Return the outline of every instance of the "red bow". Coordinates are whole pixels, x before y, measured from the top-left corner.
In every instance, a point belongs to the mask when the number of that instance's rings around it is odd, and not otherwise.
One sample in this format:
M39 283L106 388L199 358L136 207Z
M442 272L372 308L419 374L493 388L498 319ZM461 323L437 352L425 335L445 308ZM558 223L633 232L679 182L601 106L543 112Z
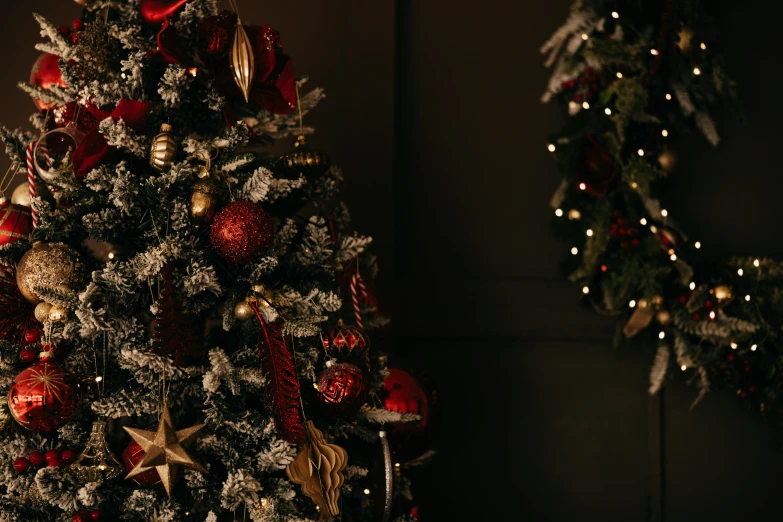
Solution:
M94 118L80 118L75 124L87 133L74 151L72 159L76 177L83 177L90 171L106 161L113 150L108 144L104 136L99 131L99 123L106 118L111 118L116 121L122 119L128 127L135 131L140 132L145 126L147 117L151 109L151 103L122 99L112 112L89 105L84 109Z

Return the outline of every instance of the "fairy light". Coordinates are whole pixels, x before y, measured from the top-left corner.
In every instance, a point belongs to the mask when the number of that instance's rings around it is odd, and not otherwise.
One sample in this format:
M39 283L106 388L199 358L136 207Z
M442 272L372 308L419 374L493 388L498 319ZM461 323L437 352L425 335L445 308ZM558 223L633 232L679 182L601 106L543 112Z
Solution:
M593 235L593 231L592 229L588 229L586 230L586 234L588 237L592 237Z
M585 41L587 41L589 37L586 33L583 33L581 36L581 38Z
M659 51L656 49L651 49L650 52L653 56L657 56L659 55Z
M664 331L660 331L658 335L659 339L663 340L665 337L665 333Z
M700 47L702 50L706 50L707 47L705 43L703 41L700 45Z
M731 349L737 350L736 349L738 348L738 344L734 342L731 342L730 345Z
M677 259L677 258L676 254L672 253L670 256L671 261L676 261Z
M97 383L98 383L102 382L103 378L102 376L96 376L95 381Z
M586 101L582 103L582 108L586 110L590 108L590 104Z
M701 74L701 70L697 67L696 66L693 70L693 74L698 76L699 75Z
M582 290L583 294L588 295L590 291L589 287L585 286L584 286Z
M753 262L754 267L758 267L757 268L760 266L760 262L759 259L755 259Z
M683 364L682 366L681 364L681 371L685 371L687 370L687 366Z
M611 109L606 107L604 111L606 115L611 115L612 113Z
M643 157L645 153L643 149L639 149L637 152L637 154L641 157Z
M126 79L127 77L126 73L122 72L124 73L121 73L121 78Z
M364 494L367 495L371 494L370 493L370 490L366 488L364 490Z
M753 344L750 348L751 351L756 351L758 347L757 344Z
M701 243L697 241L697 242L694 243L694 246L696 249L700 249L701 247Z
M667 129L663 129L661 132L662 136L664 137L668 137L669 133Z
M641 218L640 220L640 224L644 226L648 223L647 222L646 218Z
M549 145L548 143L547 149L551 152L555 152L556 148L556 146L555 145L550 143Z
M636 302L635 300L631 300L629 303L629 307L632 308L634 308L636 306Z
M716 314L715 311L710 311L709 313L709 317L712 321L713 320L716 318Z
M739 268L737 271L738 276L743 276L744 272L742 268Z
M668 102L669 101L673 98L672 97L670 93L666 93L665 98Z
M660 210L661 216L666 217L668 216L668 211L665 209Z
M587 187L585 183L581 182L583 183L579 183L578 188L583 191L586 190Z
M555 215L558 217L562 217L563 215L564 214L562 209L558 208L555 211Z
M745 301L748 302L751 300L751 296L749 294L745 296Z
M571 250L571 254L573 255L577 255L578 253L578 249L577 247L573 247Z
M196 77L198 72L198 69L195 67L191 67L193 68L188 69L188 73L193 77Z
M689 289L692 291L695 290L696 286L695 282L691 282L689 285Z
M572 209L568 211L568 219L571 220L578 220L581 218L581 214L579 210L575 209Z
M617 19L619 18L619 13L615 11L614 10L611 14L612 18Z
M632 188L636 189L638 186L638 184L636 182L632 182L631 184Z
M616 76L618 79L622 79L623 78L623 74L622 73L618 71L616 74Z
M657 227L653 225L650 226L650 231L654 234L656 234L658 231Z
M111 251L108 255L108 259L111 260L113 260L115 258L115 254L112 252Z

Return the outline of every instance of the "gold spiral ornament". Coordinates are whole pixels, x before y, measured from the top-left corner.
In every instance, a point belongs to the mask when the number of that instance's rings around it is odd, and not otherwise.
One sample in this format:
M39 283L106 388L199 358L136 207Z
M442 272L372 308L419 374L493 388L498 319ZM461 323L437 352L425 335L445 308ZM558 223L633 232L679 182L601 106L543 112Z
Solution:
M237 24L231 48L231 65L235 82L242 92L246 102L249 102L250 92L255 73L255 65L252 45L238 15L237 16Z

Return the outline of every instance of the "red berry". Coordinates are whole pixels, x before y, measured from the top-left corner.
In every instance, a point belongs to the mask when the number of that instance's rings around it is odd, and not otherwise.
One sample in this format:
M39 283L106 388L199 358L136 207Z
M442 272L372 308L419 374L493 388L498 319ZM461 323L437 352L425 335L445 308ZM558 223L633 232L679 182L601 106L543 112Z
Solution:
M46 452L45 457L45 458L48 463L50 460L56 459L60 459L60 455L59 452L52 450Z
M24 338L25 337L26 342L31 343L29 344L35 343L39 340L41 336L41 332L39 330L35 329L30 329L25 332Z
M582 100L582 96L580 94L576 94L574 97L574 101L578 103L580 103Z
M70 29L69 27L65 25L61 25L60 27L59 25L59 30L63 36L68 36L70 33Z
M727 357L727 359L729 362L733 362L735 360L735 356L732 354Z
M627 249L629 246L629 245L628 241L623 241L621 242L621 246L623 249Z
M90 516L88 512L84 511L84 512L80 511L73 516L73 522L89 522L90 520Z
M709 300L706 300L704 303L704 307L707 309L711 309L713 307L713 303Z
M584 69L584 73L587 75L589 75L593 73L593 71L592 67L587 67Z
M76 64L77 63L75 59L69 59L67 63L69 67L74 67Z
M755 385L751 385L750 387L749 385L748 391L753 392L755 392L757 388L756 387Z
M568 81L568 87L570 88L574 88L576 84L577 83L573 80L569 80L571 81Z
M14 460L13 464L14 468L18 473L22 473L28 470L31 464L29 460L25 457L21 457Z
M73 44L77 44L79 41L79 34L77 33L73 33L70 35L70 39Z
M85 28L84 27L84 23L82 19L75 19L72 23L73 30L80 31Z
M687 296L683 295L678 298L680 299L678 299L681 304L685 304L687 300Z
M76 455L74 451L67 449L63 451L62 452L60 457L62 461L66 463L70 463L74 461L76 459Z
M62 463L61 459L58 457L47 461L47 466L50 467L59 467L63 464Z
M26 363L32 363L36 361L37 357L36 353L34 351L30 350L24 350L20 352L19 356L22 361Z
M697 312L692 315L692 319L695 321L697 321L701 320L701 315Z
M743 390L741 390L739 394L741 398L746 398L747 396L747 392Z
M592 91L588 91L586 94L586 99L588 100L592 100L594 96L594 93Z
M99 510L95 510L91 512L90 516L93 521L95 521L100 520L101 516L101 512Z
M35 466L39 466L43 464L46 460L44 454L39 451L33 451L28 457L31 464Z
M608 268L607 265L601 265L601 267L600 267L602 272L607 272Z
M581 84L585 84L587 82L587 78L585 76L581 76L579 77L579 81Z
M634 238L632 241L632 245L636 246L640 244L640 240L638 238Z

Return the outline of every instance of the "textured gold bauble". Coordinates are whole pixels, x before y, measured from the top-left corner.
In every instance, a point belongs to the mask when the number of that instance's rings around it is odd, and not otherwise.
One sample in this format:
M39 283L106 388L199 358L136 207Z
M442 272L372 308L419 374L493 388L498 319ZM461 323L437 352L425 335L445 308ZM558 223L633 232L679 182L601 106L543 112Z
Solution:
M34 314L36 319L42 324L49 320L49 313L52 306L50 303L42 302L35 306Z
M732 292L731 288L727 285L717 285L711 292L714 296L718 303L722 303L731 299L732 297Z
M172 129L171 125L164 123L161 127L161 131L152 141L149 160L152 167L161 172L170 168L176 157L178 145L176 139L169 133Z
M655 317L657 322L662 325L665 325L669 323L671 319L671 315L669 311L665 309L659 309L656 313Z
M31 200L28 183L24 182L17 186L14 190L11 197L11 203L14 204L26 207L31 207Z
M49 320L55 323L65 322L68 317L68 311L65 307L58 305L53 305L50 309L48 315Z
M330 158L326 153L311 149L304 135L299 135L294 144L294 150L282 156L281 160L286 171L292 174L318 175L326 172L330 166Z
M255 315L253 310L248 304L247 300L242 301L235 306L234 313L235 318L240 321L245 321L249 319Z
M76 251L63 243L49 243L37 242L32 247L21 259L17 267L16 281L20 291L29 302L37 304L44 300L34 293L34 288L39 287L55 288L60 287L71 290L75 290L81 287L84 277L85 269Z
M197 181L192 188L189 213L192 220L197 226L205 225L211 223L220 206L220 185L213 177L206 177Z

